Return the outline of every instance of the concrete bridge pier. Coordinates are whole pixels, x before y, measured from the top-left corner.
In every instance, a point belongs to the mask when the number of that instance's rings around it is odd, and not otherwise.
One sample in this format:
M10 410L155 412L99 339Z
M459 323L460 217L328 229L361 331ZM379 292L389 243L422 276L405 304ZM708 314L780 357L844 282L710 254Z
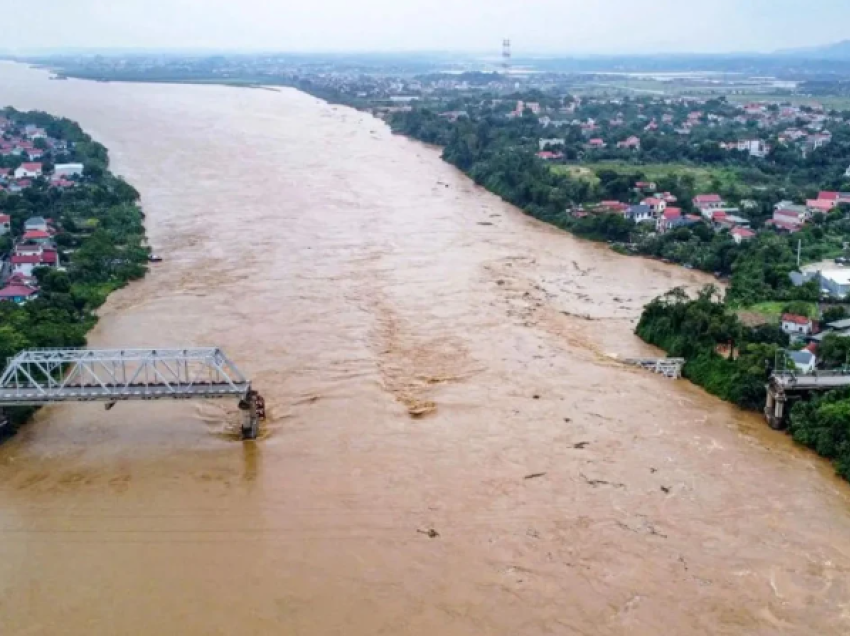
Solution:
M769 385L767 388L767 397L765 409L765 415L770 427L775 430L781 430L785 428L785 422L784 424L787 398L784 392L776 390L775 386Z

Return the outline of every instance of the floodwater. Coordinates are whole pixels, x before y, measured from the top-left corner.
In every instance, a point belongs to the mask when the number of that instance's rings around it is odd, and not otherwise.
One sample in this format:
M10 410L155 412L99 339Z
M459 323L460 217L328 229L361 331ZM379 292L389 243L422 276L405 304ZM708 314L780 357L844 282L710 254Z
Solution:
M0 450L0 631L3 635L420 634L710 635L847 634L850 630L850 516L847 490L828 465L765 427L758 416L740 413L688 384L623 367L610 356L649 352L631 333L642 304L671 287L706 282L694 272L618 255L528 219L440 161L437 151L397 136L368 115L328 105L296 91L49 81L45 72L0 64L0 102L75 118L111 150L113 166L143 193L151 243L165 258L146 279L112 296L90 341L99 346L219 345L266 396L270 417L258 443L237 442L238 412L230 403L122 403L109 412L90 404L49 408Z

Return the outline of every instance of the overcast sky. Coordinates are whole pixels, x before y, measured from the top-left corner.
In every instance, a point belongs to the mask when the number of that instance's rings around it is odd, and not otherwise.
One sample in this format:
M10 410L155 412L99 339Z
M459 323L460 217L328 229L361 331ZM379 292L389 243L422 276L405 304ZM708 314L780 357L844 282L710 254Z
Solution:
M37 0L27 4L16 0L0 0L0 15L16 16L14 28L7 20L0 39L0 49L17 50L50 47L112 47L250 49L329 51L361 50L449 50L498 51L503 37L512 38L515 56L531 52L600 53L688 51L703 52L762 51L829 43L850 37L850 0L297 0Z

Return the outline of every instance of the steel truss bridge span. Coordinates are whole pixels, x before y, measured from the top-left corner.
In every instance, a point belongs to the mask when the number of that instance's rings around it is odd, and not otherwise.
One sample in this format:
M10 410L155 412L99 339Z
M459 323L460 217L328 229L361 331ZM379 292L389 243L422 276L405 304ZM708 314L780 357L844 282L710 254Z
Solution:
M238 399L250 422L243 426L243 436L253 439L256 435L258 420L264 418L263 400L251 387L251 383L220 348L200 348L124 349L33 349L22 351L9 360L8 366L0 378L0 407L34 406L66 402L103 401L110 409L117 401L136 400L193 399L227 398Z

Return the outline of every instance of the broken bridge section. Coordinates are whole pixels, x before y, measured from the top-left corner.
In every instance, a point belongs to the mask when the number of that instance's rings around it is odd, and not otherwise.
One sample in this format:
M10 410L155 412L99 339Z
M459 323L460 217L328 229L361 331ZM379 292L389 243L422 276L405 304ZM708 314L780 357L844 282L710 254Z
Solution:
M681 377L681 372L685 362L685 358L631 358L623 360L624 363L640 367L672 379L677 379Z
M258 421L265 416L263 399L251 388L251 383L220 348L126 349L33 349L22 351L11 359L0 380L0 408L16 406L34 406L65 402L104 401L109 409L118 401L137 400L236 398L247 415L242 429L245 439L256 439Z

